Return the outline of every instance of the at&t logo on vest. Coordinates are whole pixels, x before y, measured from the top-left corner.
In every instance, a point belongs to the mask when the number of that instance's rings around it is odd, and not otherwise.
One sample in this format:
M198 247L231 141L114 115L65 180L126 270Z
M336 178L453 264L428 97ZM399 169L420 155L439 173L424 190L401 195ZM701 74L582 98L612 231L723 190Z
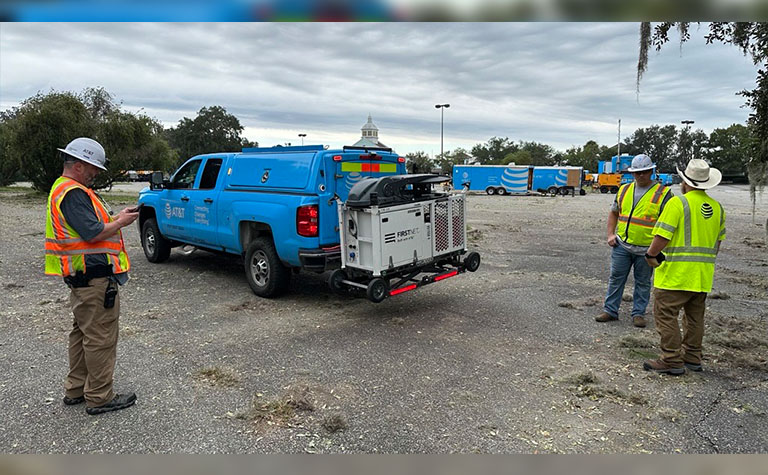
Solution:
M713 209L710 204L705 202L701 206L700 210L702 215L705 219L710 219L713 215Z

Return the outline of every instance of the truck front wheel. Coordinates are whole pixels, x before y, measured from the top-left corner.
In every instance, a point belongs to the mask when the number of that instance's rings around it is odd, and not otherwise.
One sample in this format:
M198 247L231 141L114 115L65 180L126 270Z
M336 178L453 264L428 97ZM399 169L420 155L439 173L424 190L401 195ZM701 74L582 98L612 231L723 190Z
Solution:
M246 278L253 292L260 297L274 297L286 291L290 283L290 270L283 265L271 240L267 238L257 238L251 242L246 251L244 263Z
M171 250L171 245L170 241L163 237L160 232L155 218L149 218L142 224L141 239L142 247L146 257L151 263L161 263L165 261L169 258Z

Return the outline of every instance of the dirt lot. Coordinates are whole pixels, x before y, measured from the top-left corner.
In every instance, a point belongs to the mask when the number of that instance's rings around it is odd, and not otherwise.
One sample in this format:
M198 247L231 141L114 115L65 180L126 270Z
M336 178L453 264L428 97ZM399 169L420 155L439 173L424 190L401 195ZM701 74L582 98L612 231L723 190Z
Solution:
M201 252L186 255L176 250L166 264L154 265L145 261L134 225L125 232L133 265L130 282L121 290L122 308L116 390L135 390L140 398L134 408L97 417L86 416L82 406L64 407L61 402L63 378L67 369L66 340L71 321L67 289L59 279L42 276L44 198L21 188L0 190L0 452L326 453L573 452L583 453L766 452L768 445L768 335L768 254L765 224L768 213L768 196L760 197L754 224L746 187L723 184L712 193L726 207L728 237L718 260L714 291L708 303L704 372L675 378L642 372L642 359L655 355L657 337L653 326L636 330L629 321L629 302L623 305L619 322L596 324L606 286L609 250L604 243L606 213L612 195L591 194L583 197L470 197L470 245L484 257L480 270L376 304L330 294L321 275L295 275L292 294L275 300L258 299L249 290L239 260ZM128 186L106 195L118 208L135 200L136 188Z

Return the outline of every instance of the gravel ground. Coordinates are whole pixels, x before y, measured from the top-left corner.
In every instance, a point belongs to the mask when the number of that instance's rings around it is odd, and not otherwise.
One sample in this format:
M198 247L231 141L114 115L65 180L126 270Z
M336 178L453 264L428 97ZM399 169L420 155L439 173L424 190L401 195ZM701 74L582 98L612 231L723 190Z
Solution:
M728 211L728 237L718 261L714 293L708 301L704 372L675 378L642 372L642 359L655 355L657 336L652 324L646 329L632 328L627 301L618 322L596 324L606 286L610 251L604 243L606 215L612 195L591 194L583 197L491 197L473 194L469 201L470 247L483 255L480 270L375 304L329 293L322 275L294 275L292 294L271 301L251 294L239 259L199 252L186 255L176 249L167 263L154 265L144 259L135 225L125 232L133 267L130 281L121 291L121 333L115 379L117 391L136 390L139 402L133 408L96 417L86 415L82 406L68 407L60 403L67 366L66 341L71 321L67 290L60 280L42 275L45 200L23 188L0 191L0 398L0 451L18 453L444 453L456 452L665 453L766 452L767 383L768 258L765 224L768 212L768 197L759 197L754 224L746 186L722 185L712 193ZM107 199L118 207L132 203L140 185L118 185Z

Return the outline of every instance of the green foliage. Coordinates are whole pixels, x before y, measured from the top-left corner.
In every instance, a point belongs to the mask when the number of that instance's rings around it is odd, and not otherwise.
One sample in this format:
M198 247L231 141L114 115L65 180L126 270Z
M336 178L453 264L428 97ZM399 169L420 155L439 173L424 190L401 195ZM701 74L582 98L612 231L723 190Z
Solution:
M406 154L406 168L409 174L430 173L433 166L433 162L426 153L422 151L418 151L418 152Z
M675 172L676 158L678 154L677 148L679 140L677 129L674 125L668 125L662 126L654 124L646 128L639 128L633 134L626 138L622 147L622 153L626 152L632 155L636 155L642 153L649 155L657 167L657 171L661 173Z
M171 164L174 157L161 135L162 127L158 122L144 115L124 112L104 88L87 88L80 95L70 92L40 93L26 100L16 109L3 113L1 140L3 152L2 166L14 162L37 191L47 192L62 172L62 161L56 149L65 147L72 139L83 136L94 138L105 148L108 170L99 174L94 184L94 188L104 188L123 176L126 169L167 169Z
M11 127L11 123L7 121L0 115L0 186L6 186L20 180L20 166L18 157L11 153L11 138L12 134Z
M749 127L739 124L734 124L726 128L716 128L710 135L707 148L704 150L703 157L711 163L711 165L721 170L724 175L746 175L748 165L753 156L756 143Z
M453 166L457 164L463 164L472 157L470 155L464 148L458 148L453 151L446 151L442 157L438 155L436 162L442 173L451 176Z
M68 142L77 137L83 136L94 137L96 129L96 125L85 106L78 96L70 92L52 92L48 94L40 93L23 101L19 107L13 111L9 153L18 160L25 176L31 182L34 189L43 192L47 192L55 180L61 175L63 165L56 148L64 148Z
M598 161L603 160L608 161L611 157L611 152L606 146L601 146L593 140L589 140L583 147L573 147L568 149L559 161L568 165L581 167L591 172L596 173L598 169ZM604 158L602 154L608 154ZM615 155L615 148L613 152Z
M519 150L527 152L530 154L531 165L540 166L555 165L555 151L551 146L535 142L526 142L520 141L517 146Z
M477 162L482 165L493 164L502 164L504 157L517 151L519 147L513 143L507 138L492 137L486 144L478 144L473 147L471 153Z
M504 157L502 164L508 164L513 163L517 165L528 165L532 164L532 157L531 153L527 150L518 150L512 153L511 153Z
M242 136L244 129L237 117L228 113L224 107L218 106L202 107L194 119L185 117L181 119L176 127L165 130L165 135L170 145L177 153L181 162L193 156L206 153L223 152L238 152L244 147L258 146L258 144L250 142Z

